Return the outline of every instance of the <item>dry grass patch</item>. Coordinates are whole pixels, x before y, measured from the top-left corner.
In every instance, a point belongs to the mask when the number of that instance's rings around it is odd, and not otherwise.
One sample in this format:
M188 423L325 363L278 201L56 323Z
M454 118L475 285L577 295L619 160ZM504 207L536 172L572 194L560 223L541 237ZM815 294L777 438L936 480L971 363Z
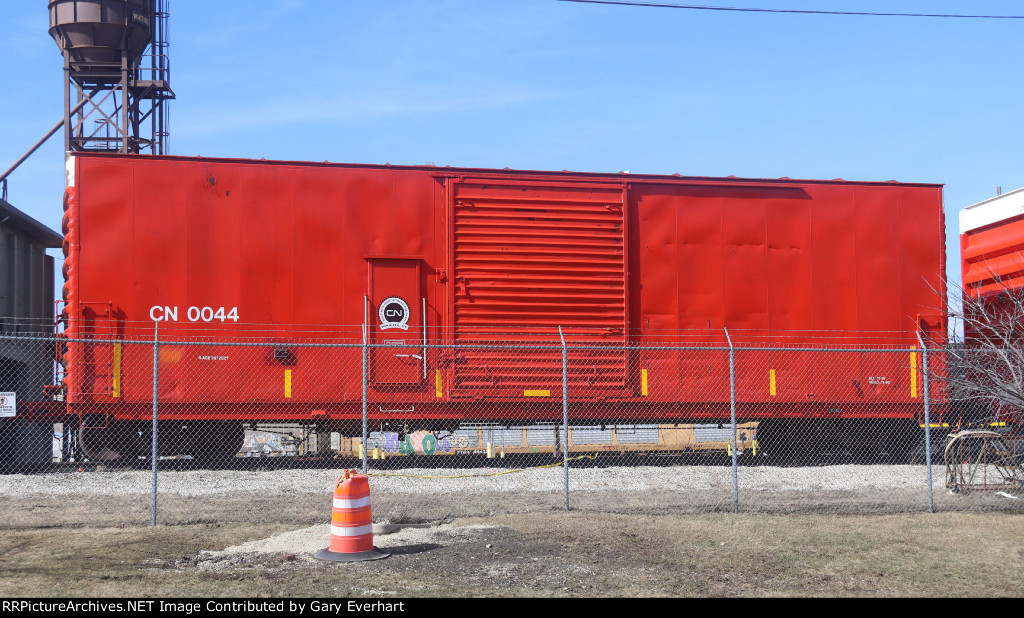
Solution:
M149 528L10 529L0 532L0 596L137 597L369 596L378 598L421 596L1022 596L1024 589L1016 575L1024 563L1024 548L1015 540L1024 537L1024 518L1003 514L920 514L875 516L773 515L629 515L543 512L456 520L408 543L396 536L391 559L346 565L313 561L306 553L244 553L213 559L206 553L277 535L297 527L275 524L190 525Z

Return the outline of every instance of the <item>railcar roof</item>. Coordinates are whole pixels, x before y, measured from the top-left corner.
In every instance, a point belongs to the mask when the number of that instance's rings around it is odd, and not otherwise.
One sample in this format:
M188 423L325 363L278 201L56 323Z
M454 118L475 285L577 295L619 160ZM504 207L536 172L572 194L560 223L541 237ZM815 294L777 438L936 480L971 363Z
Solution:
M641 182L670 182L710 184L773 185L816 184L839 184L877 186L904 186L942 188L944 183L910 183L893 180L881 181L852 181L839 178L831 179L758 178L691 176L678 174L664 175L623 172L614 173L541 170L524 170L508 168L475 168L429 165L408 165L320 162L272 160L261 159L193 157L158 155L128 155L104 153L75 153L74 156L113 158L137 158L176 161L200 161L215 163L349 168L358 169L383 169L428 171L440 174L466 174L509 175L543 177L569 177L581 179L599 179L620 181L625 178Z

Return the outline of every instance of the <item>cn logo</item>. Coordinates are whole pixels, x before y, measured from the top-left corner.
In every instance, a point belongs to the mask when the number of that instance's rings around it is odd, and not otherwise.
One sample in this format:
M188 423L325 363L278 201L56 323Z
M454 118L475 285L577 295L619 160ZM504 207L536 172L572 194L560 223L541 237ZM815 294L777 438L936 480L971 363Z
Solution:
M386 330L395 328L406 330L409 328L408 324L410 317L410 312L408 304L402 299L398 297L391 297L380 303L378 314L381 329Z

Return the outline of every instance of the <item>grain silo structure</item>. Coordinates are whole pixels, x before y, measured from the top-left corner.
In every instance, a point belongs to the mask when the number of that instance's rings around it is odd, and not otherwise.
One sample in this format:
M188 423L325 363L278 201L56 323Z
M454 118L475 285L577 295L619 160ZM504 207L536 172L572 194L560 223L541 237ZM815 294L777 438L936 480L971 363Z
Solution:
M170 70L167 54L167 0L49 0L49 32L59 47L64 58L65 134L65 151L99 151L103 152L165 154L168 131L167 104L174 97L169 78Z
M54 376L53 342L44 338L52 336L54 329L54 259L46 254L47 249L60 248L63 236L16 208L0 196L0 471L19 464L36 464L50 461L53 426L28 422L15 416L15 408L28 402L42 400L45 386L52 383Z

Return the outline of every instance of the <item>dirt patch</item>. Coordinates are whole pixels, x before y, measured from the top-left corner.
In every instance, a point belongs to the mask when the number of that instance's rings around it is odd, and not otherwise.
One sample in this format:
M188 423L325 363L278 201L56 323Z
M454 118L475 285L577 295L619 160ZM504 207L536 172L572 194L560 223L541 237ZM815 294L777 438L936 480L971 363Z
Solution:
M923 468L910 466L834 466L815 468L760 468L741 470L739 513L735 515L731 482L722 469L644 467L572 471L569 513L564 512L561 469L478 479L371 477L375 522L432 524L377 537L377 544L393 552L386 560L351 564L324 563L311 556L327 546L334 470L190 471L161 473L157 526L150 529L149 475L144 470L1 477L0 482L0 596L73 596L282 597L364 596L377 598L479 596L971 596L1021 596L1024 590L1016 574L1024 564L1024 555L1015 542L1024 532L1024 500L996 493L950 494L937 484L934 497L937 514L929 514Z
M161 495L158 499L158 524L165 525L224 524L243 523L307 526L328 521L331 507L331 493L246 492L232 491L201 496ZM150 497L147 493L126 495L67 494L58 496L40 494L0 495L0 509L5 514L0 528L106 527L148 526L151 518ZM498 516L503 514L564 513L564 498L561 492L519 491L433 495L375 491L373 498L374 521L404 523L447 521L457 518ZM919 513L928 511L927 493L920 488L867 488L856 490L801 490L740 489L740 513L785 514L829 513L839 515ZM734 510L731 487L712 489L649 490L641 492L618 490L577 490L570 493L570 506L574 512L601 514L652 515L730 513ZM987 492L954 495L938 488L933 496L937 512L985 512L1024 513L1024 500Z
M346 565L313 560L309 554L328 545L327 527L254 524L160 526L153 528L85 528L10 530L0 531L0 597L51 596L307 597L351 596L380 598L494 596L977 596L1022 596L1024 588L1016 574L1024 565L1024 556L1015 540L1024 533L1024 521L1018 515L948 513L871 516L726 514L686 515L636 515L550 511L438 521L435 526L376 536L376 544L393 552L388 559Z

